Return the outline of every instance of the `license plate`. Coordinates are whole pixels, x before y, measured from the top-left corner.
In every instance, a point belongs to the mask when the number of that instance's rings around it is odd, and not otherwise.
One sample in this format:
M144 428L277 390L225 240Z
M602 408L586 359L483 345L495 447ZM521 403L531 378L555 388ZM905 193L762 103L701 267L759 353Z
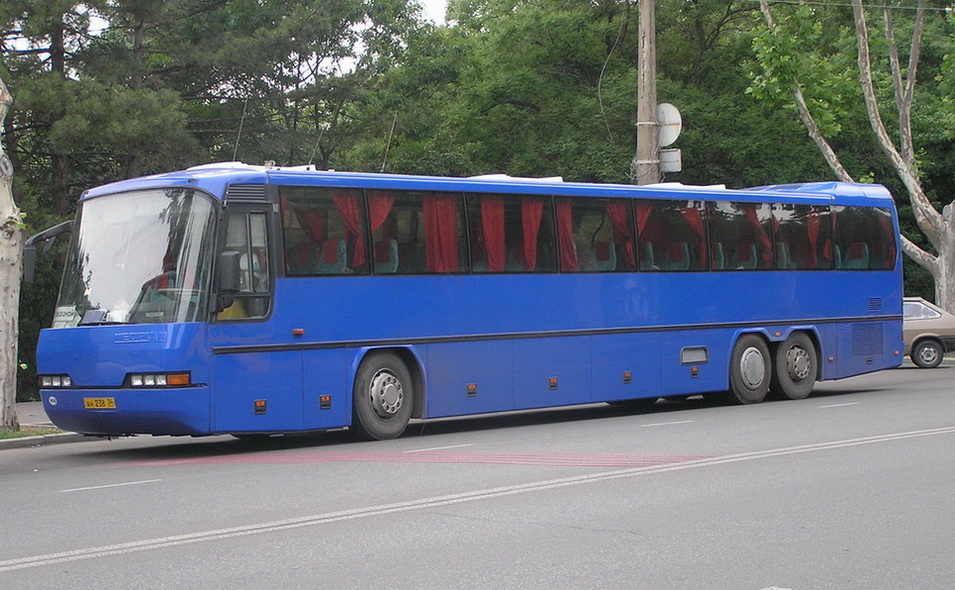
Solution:
M115 409L116 405L115 398L111 397L106 397L102 398L83 398L84 406L87 409Z

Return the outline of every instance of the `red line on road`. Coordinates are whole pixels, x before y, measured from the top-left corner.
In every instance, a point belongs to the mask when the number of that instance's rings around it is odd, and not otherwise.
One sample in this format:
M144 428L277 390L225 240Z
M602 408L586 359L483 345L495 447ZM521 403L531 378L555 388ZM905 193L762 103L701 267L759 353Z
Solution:
M138 461L127 464L142 466L161 466L227 464L297 464L341 462L465 464L530 465L582 467L609 467L622 468L645 467L672 464L707 458L702 456L658 455L569 454L561 453L501 453L479 452L430 452L396 453L307 452L297 453L265 453Z

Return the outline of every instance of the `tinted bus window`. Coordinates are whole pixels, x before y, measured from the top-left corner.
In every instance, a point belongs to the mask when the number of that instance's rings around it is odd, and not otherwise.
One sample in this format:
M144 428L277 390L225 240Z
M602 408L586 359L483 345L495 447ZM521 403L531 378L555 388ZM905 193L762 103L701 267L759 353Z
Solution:
M702 201L645 201L639 200L634 202L638 237L638 253L640 269L645 270L675 271L704 270L708 267L708 262Z
M777 268L782 270L829 269L833 268L833 248L829 207L787 204L775 204L773 208L774 223L776 230L776 240L775 244L777 264Z
M772 269L774 256L772 235L772 220L771 207L767 204L720 202L709 202L708 222L710 241L711 267L715 270L741 270Z
M555 198L555 209L557 222L560 268L562 272L605 272L634 270L636 266L636 252L633 234L632 216L629 202L621 200L602 200L575 198Z
M466 270L466 256L462 199L459 194L403 191L368 191L368 204L372 228L373 270L376 274L394 274L452 273Z
M836 268L853 270L864 269L894 269L896 254L896 247L893 233L891 215L888 210L868 207L840 207L833 207L834 251L833 255Z
M361 191L356 189L335 189L304 187L280 187L280 194L283 223L286 273L290 276L331 275L366 273L368 265L365 249L365 212Z
M514 197L503 195L468 195L468 221L470 226L472 272L557 272L556 237L553 225L554 216L549 198L537 196Z

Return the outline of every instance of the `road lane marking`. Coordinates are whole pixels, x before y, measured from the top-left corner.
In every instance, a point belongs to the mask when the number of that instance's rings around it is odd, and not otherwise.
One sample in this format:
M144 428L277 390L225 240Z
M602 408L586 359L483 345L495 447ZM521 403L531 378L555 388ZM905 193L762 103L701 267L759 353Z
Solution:
M589 453L561 453L446 451L423 450L414 453L402 452L338 452L316 451L280 454L249 454L136 461L125 464L132 466L169 466L227 464L300 464L340 462L403 463L526 465L631 468L676 463L706 458L706 456L662 455L633 455Z
M418 453L452 449L470 447L474 446L473 442L468 444L451 445L445 446L435 447L420 449L416 449L404 451L404 453Z
M849 403L844 403L827 405L819 406L819 409L826 409L831 408L844 407L858 405L860 402L847 402Z
M96 490L119 487L159 482L163 480L159 479L152 479L150 480L145 480L96 486L84 487L60 490L60 493L65 493L83 491Z
M693 423L695 420L685 420L681 421L675 421L671 422L657 423L646 424L639 426L642 428L676 425Z
M165 537L44 554L0 561L0 573L31 568L137 552L295 529L351 520L394 514L570 487L649 475L805 453L949 434L955 434L955 426L848 439L758 451L687 461L681 463L615 470L433 497L416 500L323 513L302 517Z

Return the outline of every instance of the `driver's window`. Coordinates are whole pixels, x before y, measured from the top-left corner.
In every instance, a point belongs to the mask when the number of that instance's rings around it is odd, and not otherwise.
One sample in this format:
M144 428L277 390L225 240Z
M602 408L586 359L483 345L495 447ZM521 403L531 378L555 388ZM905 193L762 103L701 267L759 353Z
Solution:
M219 314L219 319L233 319L262 318L268 314L270 303L269 289L271 281L270 275L266 217L266 213L229 214L225 250L239 252L240 288L232 305Z

